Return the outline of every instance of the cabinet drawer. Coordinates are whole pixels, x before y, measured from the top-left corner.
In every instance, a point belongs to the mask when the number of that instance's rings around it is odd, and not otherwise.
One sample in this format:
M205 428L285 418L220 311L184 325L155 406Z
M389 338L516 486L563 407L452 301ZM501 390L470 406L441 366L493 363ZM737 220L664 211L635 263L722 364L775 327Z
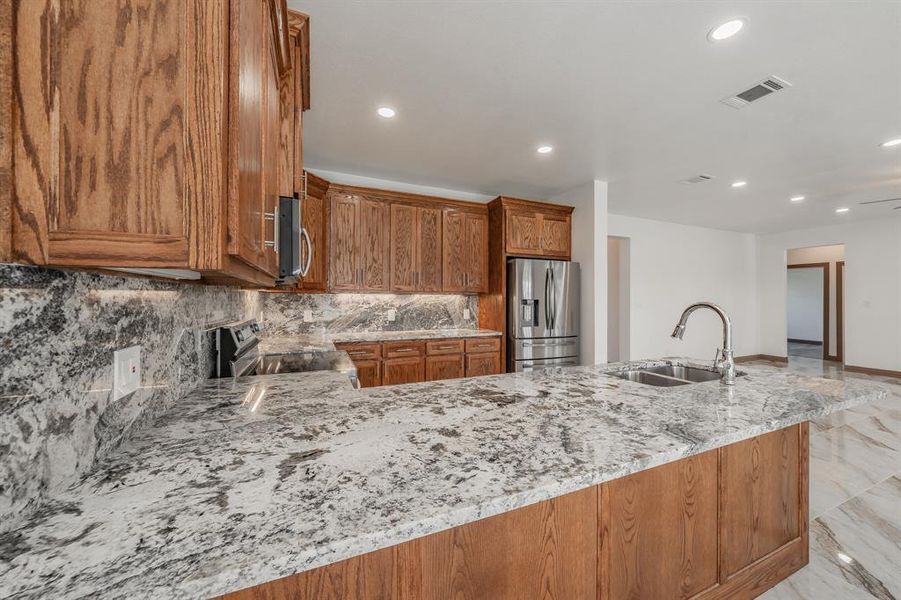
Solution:
M444 340L426 341L426 355L461 354L464 352L464 341L460 339L446 339Z
M496 374L500 373L500 354L496 352L490 353L469 354L465 355L465 373L466 377L472 377Z
M500 337L491 337L489 338L483 338L467 339L465 345L465 352L470 353L499 352L500 348Z
M377 343L339 343L335 344L336 350L342 350L347 352L351 359L355 362L359 360L374 360L380 358L382 354L381 349L381 344Z
M424 345L422 341L397 341L395 342L386 342L382 343L383 349L384 358L401 358L420 357L424 356Z

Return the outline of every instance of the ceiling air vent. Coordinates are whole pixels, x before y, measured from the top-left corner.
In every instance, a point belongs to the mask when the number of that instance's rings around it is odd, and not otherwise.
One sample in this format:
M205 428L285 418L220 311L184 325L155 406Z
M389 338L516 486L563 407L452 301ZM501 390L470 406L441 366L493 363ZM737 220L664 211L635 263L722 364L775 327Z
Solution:
M678 183L687 185L701 183L713 179L713 176L701 174L701 175L694 176L686 179L680 180Z
M731 107L738 109L742 108L755 101L791 86L791 84L784 80L775 76L771 76L748 89L741 92L733 96L727 97L720 101Z

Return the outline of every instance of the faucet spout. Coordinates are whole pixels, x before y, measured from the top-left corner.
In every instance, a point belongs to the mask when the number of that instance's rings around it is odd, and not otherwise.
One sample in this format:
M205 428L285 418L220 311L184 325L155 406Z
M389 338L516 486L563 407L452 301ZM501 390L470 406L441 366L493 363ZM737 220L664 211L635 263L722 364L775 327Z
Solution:
M732 324L730 318L723 308L712 302L698 302L690 305L683 312L678 323L670 336L677 339L683 339L688 319L693 312L700 309L710 309L719 316L723 324L723 344L714 366L722 372L722 383L732 386L735 382L735 371L732 342Z

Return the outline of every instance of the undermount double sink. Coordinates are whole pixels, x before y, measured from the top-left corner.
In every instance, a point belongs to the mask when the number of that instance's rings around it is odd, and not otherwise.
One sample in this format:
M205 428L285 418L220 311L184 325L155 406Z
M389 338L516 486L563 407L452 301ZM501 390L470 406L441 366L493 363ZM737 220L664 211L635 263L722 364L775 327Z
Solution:
M721 379L721 374L715 371L694 367L674 365L665 365L663 366L629 370L609 374L617 377L639 383L661 387L670 387L716 380Z

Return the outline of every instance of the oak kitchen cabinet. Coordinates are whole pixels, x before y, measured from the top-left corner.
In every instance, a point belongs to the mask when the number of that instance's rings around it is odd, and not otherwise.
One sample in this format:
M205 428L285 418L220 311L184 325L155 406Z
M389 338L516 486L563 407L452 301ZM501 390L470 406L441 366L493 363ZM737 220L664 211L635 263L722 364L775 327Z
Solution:
M505 197L498 198L504 210L506 254L513 256L542 257L570 260L571 255L571 219L572 207L542 203Z
M370 387L378 385L389 385L495 374L500 373L500 337L480 337L465 339L442 339L425 341L404 341L353 343L335 343L336 349L346 351L354 363L362 387Z
M484 212L476 212L449 207L444 209L443 280L443 288L444 292L477 293L486 292L488 287L488 215Z
M359 193L348 193L339 186L333 185L329 187L330 207L330 245L329 256L331 276L331 290L336 291L362 291L383 292L389 290L390 238L390 206L386 203L368 198Z
M442 258L442 212L440 207L427 207L401 203L390 204L391 218L390 227L391 253L390 258L391 290L401 292L437 292L442 290L441 266Z
M190 269L214 280L271 285L277 272L277 254L266 242L272 241L274 221L268 218L284 188L277 164L284 164L283 82L293 68L285 0L259 0L216 2L138 0L126 5L58 0L14 3L16 29L13 44L14 76L12 84L14 98L30 98L18 104L12 134L13 211L8 227L12 260L34 264L96 268ZM293 14L294 22L303 22L308 33L308 23L304 15Z

